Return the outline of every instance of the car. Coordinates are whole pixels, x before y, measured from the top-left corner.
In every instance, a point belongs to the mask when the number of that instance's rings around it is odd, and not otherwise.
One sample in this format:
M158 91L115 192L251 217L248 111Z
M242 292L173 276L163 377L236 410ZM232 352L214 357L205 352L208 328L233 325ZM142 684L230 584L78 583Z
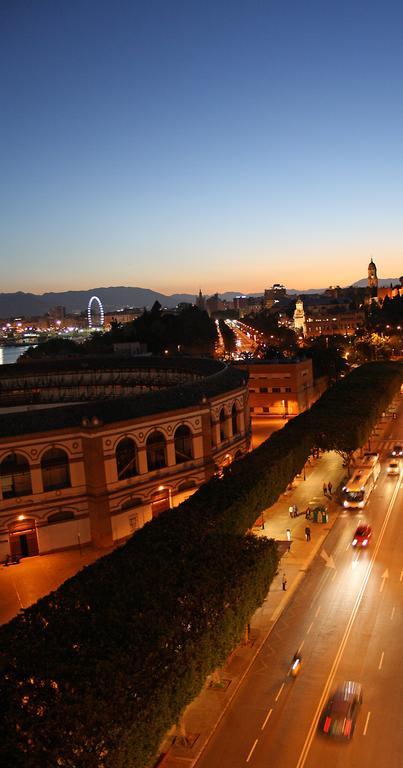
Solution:
M361 524L363 525L358 526L354 534L352 542L352 547L366 547L370 540L372 535L372 531L371 527L365 524Z
M353 734L358 713L363 700L362 687L360 683L352 681L346 681L332 693L322 713L319 723L320 732L324 735L333 738L347 740L351 739Z
M403 448L400 444L396 444L393 448L391 453L392 457L402 457L403 455Z
M400 474L400 462L398 458L397 459L391 460L387 468L387 473L389 476L398 475Z

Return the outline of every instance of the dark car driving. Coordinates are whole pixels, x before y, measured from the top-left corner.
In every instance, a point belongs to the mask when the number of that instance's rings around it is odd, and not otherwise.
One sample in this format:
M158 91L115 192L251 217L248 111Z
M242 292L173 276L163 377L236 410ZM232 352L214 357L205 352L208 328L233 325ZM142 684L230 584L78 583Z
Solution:
M358 713L362 700L362 687L360 683L351 681L347 681L335 690L330 697L325 708L322 713L319 726L321 732L327 736L338 739L349 740L353 734Z

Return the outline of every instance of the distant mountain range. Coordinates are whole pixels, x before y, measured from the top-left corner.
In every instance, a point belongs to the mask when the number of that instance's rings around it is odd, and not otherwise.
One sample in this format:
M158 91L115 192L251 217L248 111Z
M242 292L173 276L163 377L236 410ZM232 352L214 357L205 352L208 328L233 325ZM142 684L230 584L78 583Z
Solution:
M101 287L79 291L50 292L39 295L21 292L0 294L0 317L4 319L9 318L39 316L46 314L51 308L60 305L65 307L67 313L86 311L90 298L94 295L99 297L106 311L113 311L119 308L128 307L143 307L150 308L156 300L164 307L172 308L181 302L194 302L197 295L184 293L167 296L153 290L137 287L121 287ZM326 289L322 288L312 289L307 290L287 289L288 294L298 294L321 293ZM218 294L224 299L231 300L236 296L243 295L243 291L229 291ZM399 284L399 278L379 279L379 285ZM366 287L367 279L363 278L352 285L359 287ZM246 294L257 296L263 293L263 292Z

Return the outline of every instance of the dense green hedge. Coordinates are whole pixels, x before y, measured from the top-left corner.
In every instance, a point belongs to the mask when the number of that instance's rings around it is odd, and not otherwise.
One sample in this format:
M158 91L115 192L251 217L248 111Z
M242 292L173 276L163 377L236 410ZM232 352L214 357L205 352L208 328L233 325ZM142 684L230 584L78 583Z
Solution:
M359 447L382 411L401 387L403 365L395 363L376 363L361 367L326 393L310 411L294 419L251 454L230 466L221 480L213 479L179 507L166 512L138 532L124 547L97 561L0 629L2 678L0 684L0 697L5 710L4 725L0 738L0 756L6 766L37 768L144 768L157 749L163 734L179 717L185 706L198 694L207 675L220 665L241 637L247 622L262 602L277 569L278 555L273 541L244 535L262 511L273 503L303 465L313 446L320 444L323 449Z

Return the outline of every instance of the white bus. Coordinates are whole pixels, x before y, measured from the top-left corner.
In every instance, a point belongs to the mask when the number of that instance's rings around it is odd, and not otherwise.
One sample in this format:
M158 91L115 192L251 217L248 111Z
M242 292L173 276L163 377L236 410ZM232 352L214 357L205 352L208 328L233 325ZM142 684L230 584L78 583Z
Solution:
M363 508L373 488L380 473L379 453L365 453L363 457L358 460L359 464L355 466L353 475L342 489L343 493L343 505L346 509L348 507L355 508Z

